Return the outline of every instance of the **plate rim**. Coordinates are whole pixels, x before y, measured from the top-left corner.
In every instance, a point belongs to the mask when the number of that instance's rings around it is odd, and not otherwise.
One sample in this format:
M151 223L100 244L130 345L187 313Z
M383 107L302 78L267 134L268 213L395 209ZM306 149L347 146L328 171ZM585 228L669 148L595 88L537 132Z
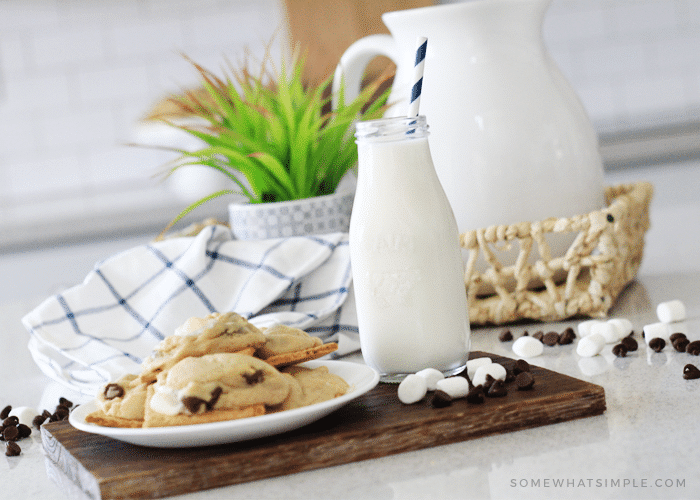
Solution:
M333 373L339 370L352 370L360 380L360 386L352 383L350 390L342 396L303 407L281 412L241 419L179 426L140 428L105 427L85 422L85 416L98 407L95 399L80 405L69 414L69 422L73 427L81 431L104 436L121 441L144 446L164 448L179 447L183 448L240 442L252 439L284 433L314 422L338 409L374 388L379 382L380 374L373 368L363 363L334 360L314 360L298 365L313 368L325 366ZM182 444L203 434L208 436L204 444ZM248 436L240 436L241 431L249 429L257 430ZM220 430L221 438L212 438L212 434ZM172 439L165 444L161 443L164 438ZM158 443L149 445L149 441Z

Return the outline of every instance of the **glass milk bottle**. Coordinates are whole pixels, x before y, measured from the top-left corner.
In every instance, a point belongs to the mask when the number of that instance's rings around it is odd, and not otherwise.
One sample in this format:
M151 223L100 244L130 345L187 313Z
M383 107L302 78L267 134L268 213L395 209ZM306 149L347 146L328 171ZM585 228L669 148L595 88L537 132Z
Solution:
M468 358L470 342L470 330L459 235L454 215L434 169L428 142L428 127L424 116L381 119L357 123L356 132L358 151L358 182L350 226L350 251L361 348L366 363L380 372L384 381L399 381L408 374L427 368L435 368L447 375L457 373L463 369Z

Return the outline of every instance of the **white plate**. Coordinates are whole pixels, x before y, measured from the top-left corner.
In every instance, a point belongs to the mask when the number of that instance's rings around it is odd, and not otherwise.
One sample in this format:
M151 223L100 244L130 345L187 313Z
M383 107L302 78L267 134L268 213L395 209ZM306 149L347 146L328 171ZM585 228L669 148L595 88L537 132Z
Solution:
M350 390L343 396L309 406L266 415L228 421L171 427L141 428L134 429L105 427L85 422L85 417L97 408L96 400L79 406L70 414L69 421L73 427L82 431L103 435L118 440L144 446L169 448L205 446L236 442L269 436L296 429L322 418L375 387L379 380L379 374L372 368L362 364L344 361L312 361L300 365L312 368L327 366L330 372L343 378L350 385Z

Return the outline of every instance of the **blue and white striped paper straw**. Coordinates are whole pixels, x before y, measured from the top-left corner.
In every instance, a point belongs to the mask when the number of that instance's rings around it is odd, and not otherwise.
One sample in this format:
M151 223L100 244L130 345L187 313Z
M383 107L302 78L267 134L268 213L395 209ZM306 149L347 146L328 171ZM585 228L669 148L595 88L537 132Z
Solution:
M423 75L425 59L427 48L427 38L423 37L419 37L417 41L416 57L415 58L414 69L408 115L410 117L414 117L418 116L419 112L420 99L422 90Z

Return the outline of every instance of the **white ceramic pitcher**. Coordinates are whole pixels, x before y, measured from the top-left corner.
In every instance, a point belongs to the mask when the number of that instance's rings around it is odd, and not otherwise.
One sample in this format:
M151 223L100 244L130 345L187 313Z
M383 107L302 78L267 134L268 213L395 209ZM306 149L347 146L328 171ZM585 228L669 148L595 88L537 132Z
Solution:
M341 58L334 81L336 96L342 75L346 83L346 101L357 96L364 67L377 55L387 56L398 65L390 99L394 104L386 116L398 116L407 114L417 37L423 36L428 38L420 112L431 122L431 148L436 171L454 211L460 231L505 224L586 213L603 207L603 170L596 134L580 101L547 52L542 38L542 21L551 0L469 0L464 2L386 13L382 18L392 35L372 35L354 42Z

